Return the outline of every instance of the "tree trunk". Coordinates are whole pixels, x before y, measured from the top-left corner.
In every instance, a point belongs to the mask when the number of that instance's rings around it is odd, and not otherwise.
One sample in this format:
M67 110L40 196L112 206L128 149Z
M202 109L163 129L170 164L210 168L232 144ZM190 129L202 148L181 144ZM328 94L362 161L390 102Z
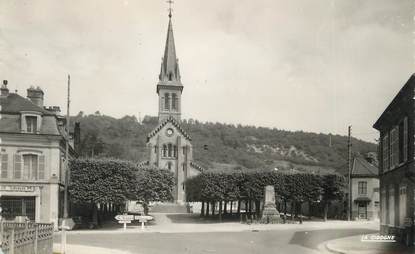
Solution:
M216 215L215 214L216 202L212 202L212 216Z
M287 218L287 200L284 200L284 224Z
M202 203L200 216L203 217L204 215L204 211L205 207L203 206L205 206L205 202L203 200Z
M249 200L249 216L252 224L253 219L252 216L252 207L253 203L252 205L252 200Z
M258 200L255 201L256 215L258 219L260 216L260 201Z
M237 213L239 217L240 215L241 205L241 201L240 200L236 201L238 202L237 207Z
M95 203L92 203L92 223L94 228L97 224L98 226L98 211L97 207Z
M235 201L231 201L230 206L230 215L234 214L233 213L233 202Z
M219 221L222 222L222 201L220 201L219 204Z
M312 218L312 202L311 201L307 202L309 203L308 216L309 220L313 219Z
M324 221L327 221L327 218L329 206L329 202L325 202L324 209Z
M224 215L227 214L227 203L229 202L225 201L224 202L224 208L223 213Z
M293 201L291 201L291 213L290 217L291 215L291 220L293 221L294 210L295 202Z
M209 208L210 203L207 201L206 204L206 211L205 216L208 217L209 215L209 211L210 213Z
M299 219L301 225L303 221L302 220L302 204L300 201L299 206L299 210L298 215L299 213Z

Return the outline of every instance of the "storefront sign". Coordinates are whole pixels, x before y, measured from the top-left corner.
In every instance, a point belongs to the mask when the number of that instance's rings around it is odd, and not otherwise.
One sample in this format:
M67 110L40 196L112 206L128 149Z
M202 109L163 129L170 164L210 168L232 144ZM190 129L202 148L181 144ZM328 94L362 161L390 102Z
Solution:
M33 186L28 186L10 185L1 185L0 187L0 191L20 192L33 192L35 191L35 187Z

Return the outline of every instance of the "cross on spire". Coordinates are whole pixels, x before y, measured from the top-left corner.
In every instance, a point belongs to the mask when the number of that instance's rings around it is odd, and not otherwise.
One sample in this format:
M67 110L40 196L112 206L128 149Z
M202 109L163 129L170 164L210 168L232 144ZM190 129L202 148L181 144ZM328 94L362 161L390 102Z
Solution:
M169 10L168 8L169 12L169 15L168 15L170 19L172 16L172 4L175 2L171 0L169 0L165 1L169 4Z

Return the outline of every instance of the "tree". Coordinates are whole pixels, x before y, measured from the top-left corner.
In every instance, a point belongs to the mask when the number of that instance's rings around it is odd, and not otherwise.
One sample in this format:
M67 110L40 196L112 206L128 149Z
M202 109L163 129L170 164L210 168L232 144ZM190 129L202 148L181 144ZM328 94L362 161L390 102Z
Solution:
M99 224L99 220L97 214L97 206L110 204L115 205L121 205L125 203L125 201L134 197L133 191L136 185L136 180L135 176L136 166L132 163L125 161L110 159L76 159L70 161L70 172L71 174L69 186L69 191L71 202L75 204L87 204L91 207L92 213L91 214L95 224Z
M141 167L136 173L136 178L137 182L134 191L136 199L142 203L144 210L145 215L149 214L148 213L148 208L149 202L154 201L172 201L173 197L172 192L174 184L174 178L173 173L168 170L155 168L156 167Z
M345 192L344 193L345 187L345 179L343 176L335 174L331 174L333 175L324 175L322 181L322 200L324 203L324 217L323 215L325 222L327 219L327 215L329 207L331 203L332 202L336 200L343 200Z

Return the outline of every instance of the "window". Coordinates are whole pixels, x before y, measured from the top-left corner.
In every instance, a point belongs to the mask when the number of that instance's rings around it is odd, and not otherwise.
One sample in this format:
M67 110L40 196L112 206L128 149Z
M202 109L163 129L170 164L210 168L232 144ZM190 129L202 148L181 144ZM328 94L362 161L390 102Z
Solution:
M154 153L157 154L157 146L154 146Z
M358 184L358 194L361 195L367 195L367 182L365 181L359 181Z
M183 146L183 155L187 154L186 153L186 148L187 147Z
M35 116L27 116L25 117L26 121L26 127L28 128L25 130L29 133L36 133L38 131L37 128L37 117Z
M168 157L172 157L172 152L173 148L172 150L172 144L168 144Z
M173 153L174 153L173 155L176 159L177 155L177 147L175 144L173 147Z
M174 93L172 93L172 110L177 110L177 103L176 105L177 99L177 95Z
M163 146L163 150L162 155L163 157L167 157L167 145L164 144Z
M387 171L389 168L389 135L386 133L383 138L382 143L382 148L383 152L382 154L383 162L383 166L382 164L383 171Z
M169 170L173 169L172 168L172 162L168 162L167 165Z
M170 108L170 97L168 93L166 93L164 98L165 98L164 108L165 110L169 110Z
M170 72L168 76L169 81L172 81L172 76L173 76L171 72Z
M27 154L23 155L23 178L27 180L35 180L44 179L44 165L45 161L44 160L44 156L40 156L32 154Z
M393 128L390 135L391 135L390 140L390 168L392 169L399 164L399 143L398 126L397 126Z
M381 223L382 225L386 225L388 223L386 222L387 216L387 201L386 190L384 189L382 189L381 194L381 208L380 206L381 212Z
M400 226L404 226L405 219L406 215L406 205L407 199L406 190L407 190L406 186L401 186L399 190L399 224Z
M389 190L389 201L388 206L389 220L389 224L390 226L394 226L395 224L395 197L394 199L395 193L394 188L392 185Z
M406 162L408 158L408 117L405 117L403 123L403 162Z
M7 178L8 176L8 155L6 154L1 154L1 159L0 178Z

